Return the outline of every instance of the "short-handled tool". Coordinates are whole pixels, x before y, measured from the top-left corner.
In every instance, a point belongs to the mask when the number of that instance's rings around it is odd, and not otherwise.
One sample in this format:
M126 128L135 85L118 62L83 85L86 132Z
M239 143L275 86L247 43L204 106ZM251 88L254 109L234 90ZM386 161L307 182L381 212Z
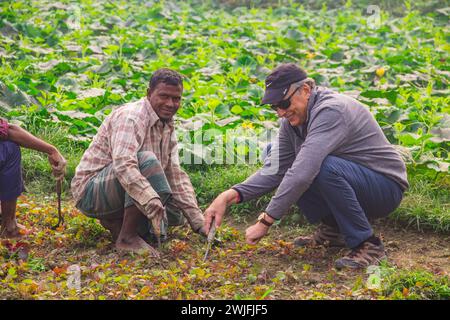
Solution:
M214 240L216 232L215 218L213 218L211 222L211 226L209 232L207 236L207 247L203 260L204 263L206 261L209 253L209 251Z
M56 182L56 189L58 204L58 223L54 226L51 228L54 230L58 228L59 226L64 224L64 219L62 215L61 208L61 201L62 183L62 179L57 179Z

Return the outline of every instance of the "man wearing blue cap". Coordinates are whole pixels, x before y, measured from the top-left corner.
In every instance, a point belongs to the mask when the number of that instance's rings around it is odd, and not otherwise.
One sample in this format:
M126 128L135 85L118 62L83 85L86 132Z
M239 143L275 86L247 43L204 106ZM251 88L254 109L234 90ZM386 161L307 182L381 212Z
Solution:
M399 206L404 192L408 187L406 168L401 156L387 140L378 124L368 109L356 100L323 87L316 87L313 80L308 78L306 72L293 64L283 64L276 68L266 79L266 90L262 102L271 106L282 120L276 142L268 148L263 167L243 182L220 194L205 212L205 228L208 233L213 216L217 227L221 222L227 206L256 198L277 189L267 208L259 217L257 222L246 230L246 239L249 244L255 244L266 235L273 222L282 218L293 204L297 205L310 223L321 223L315 233L309 237L299 237L293 242L298 246L310 245L347 246L352 250L334 263L337 268L361 268L376 264L387 257L380 238L374 235L369 219L386 217Z

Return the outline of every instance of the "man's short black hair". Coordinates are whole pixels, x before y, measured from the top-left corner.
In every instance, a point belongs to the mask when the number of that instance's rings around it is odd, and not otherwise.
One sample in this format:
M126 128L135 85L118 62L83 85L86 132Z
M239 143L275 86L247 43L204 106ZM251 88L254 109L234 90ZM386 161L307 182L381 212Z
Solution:
M173 70L166 68L161 68L154 72L149 82L149 89L151 90L155 88L160 83L164 83L170 85L179 86L177 85L183 86L182 77L179 73Z

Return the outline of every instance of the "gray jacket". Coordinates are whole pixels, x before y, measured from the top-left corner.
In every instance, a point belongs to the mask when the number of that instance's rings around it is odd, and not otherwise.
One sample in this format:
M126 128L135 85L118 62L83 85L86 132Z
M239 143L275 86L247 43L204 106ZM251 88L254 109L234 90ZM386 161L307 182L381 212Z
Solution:
M282 119L280 129L276 140L272 147L270 156L266 158L263 167L243 182L232 187L239 193L242 201L247 201L261 196L279 187L265 211L270 215L279 220L310 186L320 170L323 160L330 154L357 163L382 174L396 182L404 192L408 187L406 167L400 155L388 141L370 111L355 99L322 87L317 87L312 91L308 104L306 124L296 127L291 126L287 119Z

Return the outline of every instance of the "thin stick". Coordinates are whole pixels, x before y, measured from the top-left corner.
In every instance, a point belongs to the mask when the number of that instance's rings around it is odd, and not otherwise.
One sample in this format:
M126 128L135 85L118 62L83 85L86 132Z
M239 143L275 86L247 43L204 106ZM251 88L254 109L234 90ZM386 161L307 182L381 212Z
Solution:
M62 215L61 204L62 183L62 181L63 180L59 179L57 180L56 181L56 189L58 205L58 223L54 226L52 228L53 230L57 229L60 225L64 224L64 219Z

